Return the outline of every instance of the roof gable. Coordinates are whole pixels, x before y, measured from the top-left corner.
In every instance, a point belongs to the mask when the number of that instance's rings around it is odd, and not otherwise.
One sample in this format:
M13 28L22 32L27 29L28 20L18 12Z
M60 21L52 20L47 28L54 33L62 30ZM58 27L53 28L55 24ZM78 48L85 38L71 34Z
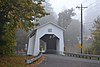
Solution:
M36 31L41 28L47 25L51 24L64 31L65 31L65 29L54 23L50 22L44 24L40 26L39 26L32 31L29 35L29 37L31 37L36 34Z
M49 24L51 24L64 31L65 31L65 29L54 23L50 22L46 23L36 28L37 29L41 28Z

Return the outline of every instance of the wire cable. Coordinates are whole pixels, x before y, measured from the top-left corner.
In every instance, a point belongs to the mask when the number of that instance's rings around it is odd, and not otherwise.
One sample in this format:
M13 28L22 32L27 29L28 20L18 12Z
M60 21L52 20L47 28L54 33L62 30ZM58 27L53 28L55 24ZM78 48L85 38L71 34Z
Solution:
M100 2L98 3L92 7L88 7L88 9L87 9L83 12L90 11L89 9L93 9L93 7L98 7L97 5L100 5ZM93 5L92 3L91 5ZM100 9L100 8L97 8L99 9Z

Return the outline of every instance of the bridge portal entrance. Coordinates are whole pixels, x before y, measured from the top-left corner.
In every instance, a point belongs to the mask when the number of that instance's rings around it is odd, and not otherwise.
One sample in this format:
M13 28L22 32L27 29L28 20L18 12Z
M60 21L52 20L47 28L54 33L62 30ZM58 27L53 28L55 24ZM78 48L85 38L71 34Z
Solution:
M44 53L54 53L52 54L57 53L57 49L59 46L59 38L53 34L45 34L44 36L40 38L40 51L42 51Z

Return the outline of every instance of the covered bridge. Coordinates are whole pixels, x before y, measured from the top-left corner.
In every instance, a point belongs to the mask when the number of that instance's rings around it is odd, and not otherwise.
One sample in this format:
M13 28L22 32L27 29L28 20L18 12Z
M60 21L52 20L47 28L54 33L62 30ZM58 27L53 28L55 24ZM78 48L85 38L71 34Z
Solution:
M64 50L64 38L63 33L64 29L58 25L54 23L50 22L47 23L42 25L33 30L29 36L29 40L28 44L27 55L34 55L34 56L38 55L38 53L42 51L42 52L46 53L52 51L59 52L61 55Z

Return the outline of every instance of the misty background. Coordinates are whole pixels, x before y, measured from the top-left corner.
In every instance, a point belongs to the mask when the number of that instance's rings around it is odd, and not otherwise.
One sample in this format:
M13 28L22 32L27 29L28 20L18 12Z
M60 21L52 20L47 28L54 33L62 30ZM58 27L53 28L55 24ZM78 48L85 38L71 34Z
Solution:
M40 25L44 24L48 22L52 22L59 25L67 30L65 32L64 30L65 47L66 47L68 52L80 52L79 44L80 38L80 31L81 33L80 27L81 13L80 9L77 9L76 6L81 6L81 2L83 5L83 7L89 7L85 9L83 9L83 20L84 24L83 24L84 26L83 31L84 43L83 41L84 48L90 47L88 46L91 45L92 41L91 32L94 22L95 19L99 16L100 16L100 1L98 0L59 0L59 3L58 0L56 1L58 2L53 2L57 0L46 0L46 2L42 4L45 6L45 10L49 13L50 13L50 15L43 17L40 19L39 18L37 22L33 21L35 24L38 23L40 24L38 25ZM22 49L24 50L25 45L28 41L28 34L30 34L22 30L18 30L16 34L17 40L18 49L20 50ZM56 4L57 3L59 4Z

